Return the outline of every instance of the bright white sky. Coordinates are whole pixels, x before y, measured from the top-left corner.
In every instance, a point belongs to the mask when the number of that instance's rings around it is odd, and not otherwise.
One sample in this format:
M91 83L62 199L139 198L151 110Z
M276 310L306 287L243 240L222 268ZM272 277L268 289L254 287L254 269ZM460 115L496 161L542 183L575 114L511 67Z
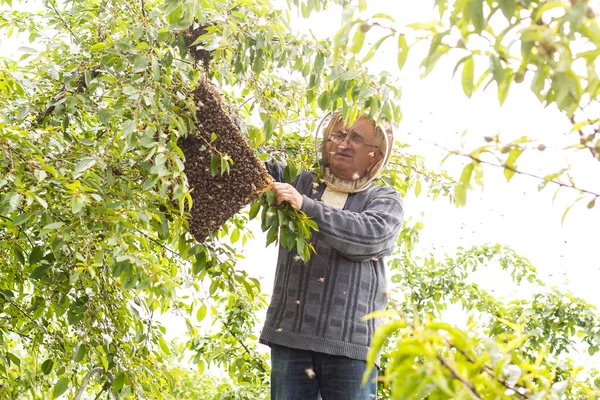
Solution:
M423 193L417 199L412 195L405 197L406 219L413 221L423 221L425 225L421 243L424 255L431 251L441 255L445 253L452 255L458 246L469 247L477 244L498 243L509 245L533 262L544 281L600 306L600 263L596 254L597 235L594 222L600 220L600 205L591 210L586 209L584 202L573 208L561 227L561 215L577 196L565 188L553 203L554 187L538 193L536 179L517 176L507 185L501 170L486 168L485 173L485 191L468 192L467 208L458 209L442 198L433 203ZM430 169L439 169L444 152L437 147L421 142L419 138L455 149L460 148L462 131L469 131L462 141L467 151L484 144L483 136L501 133L501 139L507 141L529 135L548 147L543 154L534 150L525 153L518 164L521 170L543 175L559 170L568 162L573 165L576 182L581 186L596 192L600 191L599 164L583 152L563 151L564 147L571 143L569 122L554 106L544 109L529 89L529 75L521 85L513 85L504 106L499 107L494 83L484 92L475 94L471 100L467 99L460 86L460 69L456 79L451 80L451 73L459 56L444 56L434 71L424 80L419 80L419 63L425 57L426 46L414 47L403 72L397 70L395 48L382 48L370 64L374 70L385 69L400 77L403 93L402 103L404 118L397 133L397 139L411 145L410 151L424 156ZM248 243L241 266L260 279L264 290L270 293L276 260L275 246L264 249L265 240L257 223L253 223L257 241ZM435 17L432 1L370 0L366 16L384 12L394 17L400 26L416 21L424 21ZM317 37L332 36L340 27L340 9L333 7L329 11L306 20L299 16L293 22L294 27L302 31L312 30ZM510 284L505 274L493 269L473 275L473 279L497 295L511 298L528 293ZM443 166L457 180L465 160L452 157ZM1 35L3 55L13 54L18 47L27 43L7 40ZM367 36L366 48L379 37L376 27ZM178 328L173 328L168 336L177 336ZM583 360L592 363L588 356L581 355ZM488 68L484 61L478 68ZM174 326L175 321L169 321L168 327ZM462 318L456 314L457 322Z

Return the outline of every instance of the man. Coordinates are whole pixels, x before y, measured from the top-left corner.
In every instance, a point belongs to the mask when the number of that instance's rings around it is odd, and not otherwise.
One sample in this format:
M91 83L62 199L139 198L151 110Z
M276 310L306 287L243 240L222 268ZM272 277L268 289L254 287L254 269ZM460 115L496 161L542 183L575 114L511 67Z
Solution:
M384 309L386 305L386 278L384 256L390 255L400 230L403 216L403 204L400 196L391 189L372 184L373 179L381 171L391 152L392 135L363 116L351 126L345 126L340 113L335 113L324 130L322 147L323 181L319 183L307 172L303 172L292 185L281 183L284 169L278 164L269 164L268 168L277 182L273 189L279 203L286 202L310 216L319 226L319 232L314 234L312 242L316 252L305 265L295 253L280 246L273 293L260 341L271 346L272 373L271 388L271 400L308 399L338 400L371 399L376 397L376 368L371 373L371 379L364 387L361 380L366 369L366 357L374 332L381 321L374 319L363 321L363 317L370 312Z

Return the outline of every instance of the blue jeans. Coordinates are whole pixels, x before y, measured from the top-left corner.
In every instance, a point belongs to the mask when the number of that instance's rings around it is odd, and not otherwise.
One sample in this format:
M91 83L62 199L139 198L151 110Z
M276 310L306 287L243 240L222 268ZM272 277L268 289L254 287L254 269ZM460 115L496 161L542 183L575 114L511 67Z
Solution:
M362 380L366 367L366 361L356 360L341 356L336 356L275 345L271 345L271 400L316 400L321 398L325 400L375 400L377 390L377 368L373 368L370 378L366 384L362 386Z

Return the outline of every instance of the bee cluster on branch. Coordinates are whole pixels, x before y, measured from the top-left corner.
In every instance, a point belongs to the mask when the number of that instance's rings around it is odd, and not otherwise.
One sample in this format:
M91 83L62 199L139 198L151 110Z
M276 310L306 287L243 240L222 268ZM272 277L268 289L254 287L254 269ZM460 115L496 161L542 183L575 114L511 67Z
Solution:
M206 72L208 72L210 67L210 62L212 59L212 52L208 50L203 49L202 46L194 45L193 44L199 37L207 33L207 26L203 25L194 24L182 32L185 44L190 54L196 61L200 63Z
M204 242L211 232L217 231L219 227L246 205L252 202L271 186L272 180L266 169L226 111L219 91L206 79L201 79L193 93L193 98L196 105L196 133L181 139L178 144L185 156L185 171L193 202L190 212L189 227L192 234L200 243Z

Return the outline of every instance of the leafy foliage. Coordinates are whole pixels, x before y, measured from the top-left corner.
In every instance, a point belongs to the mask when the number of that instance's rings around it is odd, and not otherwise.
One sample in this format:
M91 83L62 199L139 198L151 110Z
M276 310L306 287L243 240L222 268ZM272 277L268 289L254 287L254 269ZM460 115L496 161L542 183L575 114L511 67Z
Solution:
M398 65L401 70L413 45L424 40L430 41L428 55L421 61L422 77L428 76L443 56L450 54L461 56L455 66L454 73L461 69L461 80L464 93L469 97L480 88L486 88L494 83L500 104L504 103L513 83L520 84L527 80L532 91L544 106L554 105L571 123L572 145L568 148L582 151L600 161L600 139L598 135L598 119L590 117L599 94L597 59L599 55L600 29L594 4L586 0L576 1L456 0L436 0L435 5L439 12L439 20L399 27L391 16L379 13L367 18L359 15L348 18L336 36L336 54L342 54L350 32L355 31L350 49L354 53L360 52L365 36L372 26L383 27L384 31L369 50L363 61L367 61L375 55L383 42L390 40L398 40ZM458 206L464 206L469 186L472 181L481 186L484 165L503 168L508 182L517 172L540 180L540 189L551 183L559 189L567 187L581 194L577 201L585 199L589 208L593 208L600 193L577 185L568 167L540 176L518 170L517 161L526 150L544 151L546 145L526 146L532 139L525 137L510 143L504 143L496 136L485 140L490 143L467 152L455 151L448 152L468 158L469 164L465 166L456 191L455 201ZM412 43L407 43L406 36L415 37Z
M291 1L287 8L277 9L267 0L251 2L174 0L132 3L84 0L76 3L48 1L40 12L17 11L8 0L0 13L0 29L9 36L24 35L31 41L19 60L0 59L0 372L2 398L106 396L125 398L266 398L269 365L256 348L256 312L266 304L258 281L237 268L238 249L252 235L246 224L263 207L263 223L285 246L301 248L298 257L309 257L311 223L300 214L276 208L268 193L246 213L236 215L202 244L189 235L190 194L178 141L195 130L195 108L191 94L199 80L208 77L219 86L243 133L265 162L269 157L308 169L315 163L310 135L322 113L341 109L348 122L364 111L374 119L401 122L400 87L390 73L370 74L365 66L386 40L396 39L400 69L411 53L407 35L393 26L362 55L370 27L394 22L384 14L362 19L347 1ZM391 263L397 281L408 282L405 293L393 296L397 316L378 333L378 346L392 338L385 356L385 394L400 398L498 396L593 398L598 389L595 371L586 371L588 378L576 379L577 371L566 357L577 337L590 353L598 350L598 317L594 309L580 299L552 290L541 290L531 299L505 304L467 280L469 271L498 262L518 283L525 280L544 288L527 261L503 246L479 246L443 260L412 254L423 224L404 228L400 241L404 250ZM529 2L437 1L441 23L416 25L408 28L430 32L431 48L423 64L426 76L442 56L451 50L469 52L461 63L463 88L467 95L496 80L502 102L511 85L529 70L536 70L535 89L543 102L554 103L573 121L575 133L595 128L576 114L583 100L595 101L595 50L574 56L587 61L589 77L583 80L571 70L570 41L586 40L596 43L596 23L581 2ZM402 193L428 194L464 204L469 182L483 178L479 154L500 152L502 165L514 173L525 141L505 144L492 137L488 146L471 153L472 165L457 182L443 171L428 171L421 156L411 154L399 144L380 182ZM289 30L289 10L307 17L330 4L345 5L342 28L331 41L305 37ZM486 21L499 9L521 43L531 43L531 52L515 57L504 48L509 33L494 34ZM464 331L437 321L451 302L478 313ZM165 314L177 317L186 327L186 336L169 341ZM466 50L475 34L498 38L489 50ZM560 3L565 15L537 25L555 3ZM476 83L472 77L483 57L492 65ZM445 42L451 29L459 29L462 41L451 47ZM213 174L235 167L222 157L216 159ZM588 135L581 147L596 156L595 143ZM544 185L559 179L565 171L545 177ZM400 384L409 376L421 387ZM367 2L359 1L358 12L364 11ZM200 50L207 60L195 59ZM223 379L210 377L217 370Z

